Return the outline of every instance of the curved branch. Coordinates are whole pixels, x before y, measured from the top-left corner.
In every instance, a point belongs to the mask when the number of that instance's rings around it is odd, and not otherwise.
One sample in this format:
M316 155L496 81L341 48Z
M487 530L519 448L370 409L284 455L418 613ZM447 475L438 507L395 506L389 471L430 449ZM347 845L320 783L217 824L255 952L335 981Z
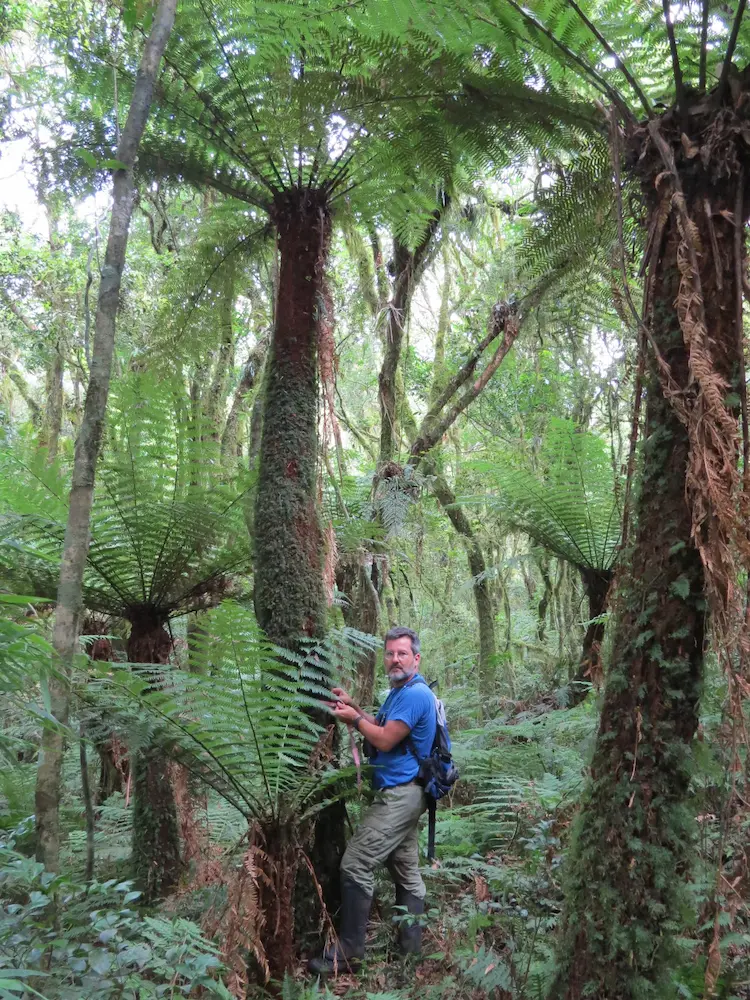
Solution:
M493 307L491 328L493 340L503 331L503 337L494 355L481 374L466 391L439 420L433 410L427 414L413 443L407 465L416 468L422 459L439 441L460 415L483 390L515 342L520 331L523 320L518 320L515 306L499 303Z

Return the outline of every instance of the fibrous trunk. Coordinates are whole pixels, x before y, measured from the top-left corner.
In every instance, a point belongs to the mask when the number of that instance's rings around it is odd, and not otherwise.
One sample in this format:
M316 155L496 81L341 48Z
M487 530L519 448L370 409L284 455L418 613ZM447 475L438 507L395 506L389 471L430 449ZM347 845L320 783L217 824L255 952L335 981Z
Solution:
M580 568L580 574L588 602L589 621L584 636L581 656L575 676L571 682L569 704L574 706L584 699L588 690L588 684L592 683L598 686L602 678L601 645L605 630L605 622L603 618L606 608L609 590L612 579L612 571L587 568Z
M132 856L134 872L144 886L146 899L151 899L165 894L175 885L182 869L176 805L170 774L169 762L160 746L142 746L133 756L132 769L134 798ZM172 648L172 640L164 626L164 622L145 609L133 619L127 649L128 660L132 663L155 664L153 679L155 685L159 683L161 673L157 665L167 664Z
M566 873L566 906L561 929L561 959L551 998L626 1000L662 995L685 916L690 911L683 889L691 858L692 824L688 796L691 744L696 732L702 676L706 598L716 596L715 568L731 549L722 517L707 489L731 491L736 455L735 427L728 397L736 373L741 339L735 313L739 293L734 252L734 225L745 225L747 193L737 202L737 185L746 151L734 111L696 111L689 123L695 139L682 135L681 117L672 112L634 135L634 160L641 178L650 219L650 309L646 316L650 346L646 418L636 532L618 598L618 618L590 780L574 830ZM712 473L702 482L690 472L698 467ZM698 312L705 312L705 337L697 327ZM714 564L705 556L718 541Z
M266 368L258 487L255 506L254 602L257 620L271 641L289 649L298 649L302 640L322 636L325 626L325 597L323 581L324 541L317 510L318 348L319 311L322 305L324 273L330 244L331 222L326 192L297 187L277 195L273 215L277 230L280 261L274 328ZM338 865L345 845L343 805L334 804L319 815L313 861L329 906L335 906L338 882ZM300 927L308 926L313 915L299 914Z
M282 824L274 828L256 831L255 842L258 874L257 881L260 913L264 916L260 935L270 977L280 984L294 966L295 947L294 890L301 853L299 846L290 838L288 829Z
M295 188L277 197L274 213L280 254L279 289L274 330L267 368L258 488L255 509L255 608L258 622L272 641L291 648L303 638L321 635L324 628L323 539L316 506L317 418L318 387L317 368L317 314L329 244L331 223L325 193Z

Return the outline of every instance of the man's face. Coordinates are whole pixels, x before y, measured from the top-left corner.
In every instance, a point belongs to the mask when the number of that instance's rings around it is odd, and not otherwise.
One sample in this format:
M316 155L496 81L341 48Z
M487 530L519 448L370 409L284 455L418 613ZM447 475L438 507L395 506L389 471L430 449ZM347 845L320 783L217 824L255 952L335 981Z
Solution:
M409 679L417 672L421 654L413 654L411 646L411 641L408 635L397 639L387 640L384 655L385 668L391 684L399 684Z

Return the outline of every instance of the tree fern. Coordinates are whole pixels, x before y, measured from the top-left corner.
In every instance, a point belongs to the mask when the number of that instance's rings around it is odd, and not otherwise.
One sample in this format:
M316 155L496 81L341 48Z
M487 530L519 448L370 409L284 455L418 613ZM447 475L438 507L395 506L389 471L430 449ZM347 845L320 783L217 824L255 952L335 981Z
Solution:
M514 469L501 464L476 463L491 484L491 492L481 500L512 526L523 531L538 544L580 569L610 571L617 556L621 533L621 510L614 476L602 442L594 435L575 432L561 420L552 424L540 458L546 465L537 473L526 468Z
M259 907L258 938L250 944L263 965L281 978L289 969L293 955L293 889L313 819L327 804L352 790L345 784L349 772L335 768L331 733L316 721L336 667L363 649L369 651L378 640L351 631L298 655L269 645L250 612L236 603L227 602L207 615L196 649L194 665L199 673L172 671L166 675L146 666L116 669L88 686L86 695L122 718L149 716L148 740L188 768L248 819L246 866Z
M212 604L224 592L230 575L249 570L250 545L242 510L241 494L219 483L208 489L190 483L195 474L188 449L190 427L180 426L174 407L173 387L167 382L158 387L140 376L115 389L110 421L111 449L101 471L92 518L92 537L84 583L84 601L88 609L132 621L150 609L162 622ZM67 486L63 475L9 451L2 458L4 472L0 495L4 517L0 529L0 571L7 579L23 583L37 596L53 597L65 525Z
M155 679L153 669L134 665L119 667L93 684L96 699L125 711L129 702L147 710L168 753L181 761L249 819L269 825L305 825L331 795L339 794L348 772L335 769L323 742L326 730L312 718L309 709L320 710L321 698L329 697L329 677L360 651L370 649L377 640L348 631L341 635L334 634L322 645L311 647L308 654L294 657L269 645L248 609L229 600L205 616L195 650L194 673L173 670Z

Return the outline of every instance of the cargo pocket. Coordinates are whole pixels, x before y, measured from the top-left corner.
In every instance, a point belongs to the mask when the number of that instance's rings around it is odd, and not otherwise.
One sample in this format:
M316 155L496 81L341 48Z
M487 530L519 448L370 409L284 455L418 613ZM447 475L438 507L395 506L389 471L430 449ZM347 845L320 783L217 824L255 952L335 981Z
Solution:
M386 833L376 828L363 824L357 830L354 836L347 845L341 864L341 872L352 879L365 889L368 893L372 893L374 884L373 874L375 869L386 860L392 848L391 840Z

